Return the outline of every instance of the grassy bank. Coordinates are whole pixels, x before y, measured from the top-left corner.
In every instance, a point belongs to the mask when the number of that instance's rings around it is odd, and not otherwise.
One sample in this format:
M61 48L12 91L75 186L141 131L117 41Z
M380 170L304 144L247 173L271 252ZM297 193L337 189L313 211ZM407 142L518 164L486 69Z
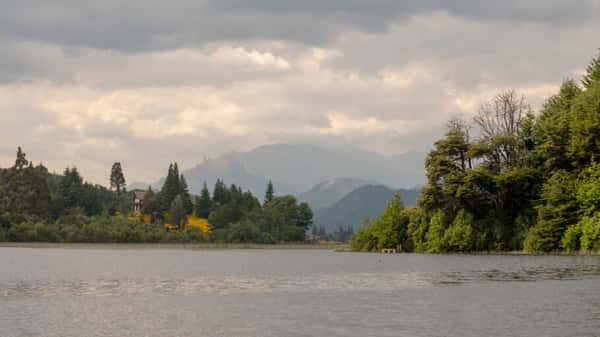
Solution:
M49 248L72 249L181 249L204 250L216 250L249 249L279 250L292 249L313 249L336 250L344 246L340 244L308 243L265 244L219 243L208 243L204 242L192 243L57 243L35 242L0 242L0 248Z

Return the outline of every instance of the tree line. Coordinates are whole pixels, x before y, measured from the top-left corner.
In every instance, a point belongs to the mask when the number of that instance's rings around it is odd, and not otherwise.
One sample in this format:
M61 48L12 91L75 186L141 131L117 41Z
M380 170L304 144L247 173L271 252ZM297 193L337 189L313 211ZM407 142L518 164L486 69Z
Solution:
M263 204L249 191L244 192L236 185L226 186L222 180L217 180L211 195L205 183L199 196L191 196L185 177L180 174L177 163L170 164L162 189L156 192L150 188L145 192L140 216L135 221L130 217L133 207L133 192L128 191L121 163L115 163L111 168L110 189L85 182L76 167L67 167L62 175L49 173L48 169L40 164L36 166L26 158L25 154L19 146L14 166L0 170L0 241L105 242L182 242L203 241L268 243L304 241L306 232L312 224L313 213L307 203L299 203L294 196L276 196L272 182L268 183ZM190 215L207 219L211 226L211 233L201 233L198 229L185 226ZM170 231L165 228L165 223L173 224L176 229Z
M394 198L380 217L367 222L352 242L353 249L370 251L399 246L404 251L439 253L445 252L492 251L524 250L529 252L576 251L600 251L600 117L600 54L587 67L581 85L570 79L563 82L558 93L547 99L539 113L535 116L523 97L514 90L500 92L488 103L482 106L471 122L454 118L448 122L446 135L436 142L425 160L427 182L421 192L418 207L410 209L404 207L398 195Z
M313 213L307 203L300 203L293 195L276 196L272 182L268 181L263 204L249 191L243 191L241 187L234 184L228 186L218 178L211 194L205 182L199 196L191 196L184 176L179 174L178 165L175 163L170 165L165 181L160 191L156 193L150 188L145 192L142 212L146 215L150 215L153 221L165 220L180 228L184 228L189 215L207 219L212 229L211 235L213 240L226 242L243 243L247 242L264 243L289 242L301 242L305 240L305 234L312 224Z

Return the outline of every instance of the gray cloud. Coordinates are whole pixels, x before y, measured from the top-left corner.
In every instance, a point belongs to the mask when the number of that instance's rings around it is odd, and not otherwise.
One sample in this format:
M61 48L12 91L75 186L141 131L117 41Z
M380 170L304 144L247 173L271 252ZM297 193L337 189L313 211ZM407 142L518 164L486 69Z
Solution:
M0 30L2 34L14 37L63 45L127 51L166 49L184 46L196 46L213 41L272 39L317 44L326 43L343 31L384 32L390 23L424 13L442 11L458 16L484 20L488 19L515 22L540 22L554 24L582 23L593 19L600 8L600 0L583 0L571 2L556 0L532 0L482 1L470 0L450 1L440 0L405 1L386 0L284 1L277 0L145 1L85 1L75 0L44 2L33 0L8 0L3 2L0 14Z
M470 116L480 103L502 88L517 87L537 107L565 77L577 77L597 48L600 25L600 0L564 1L511 0L499 2L466 0L382 1L335 0L331 1L232 0L210 1L55 1L5 0L0 11L0 166L11 164L16 146L23 145L32 159L41 160L57 171L76 163L88 179L105 184L107 167L118 159L125 164L130 180L156 180L170 161L178 160L182 167L191 167L206 157L274 142L311 143L331 147L360 147L391 154L407 151L426 151L442 132L446 118L456 115Z

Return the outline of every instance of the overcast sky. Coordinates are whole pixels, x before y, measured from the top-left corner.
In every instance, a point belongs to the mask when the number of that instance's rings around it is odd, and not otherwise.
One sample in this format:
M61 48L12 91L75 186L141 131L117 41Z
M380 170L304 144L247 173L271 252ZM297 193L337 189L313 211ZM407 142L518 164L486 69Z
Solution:
M128 181L153 181L163 174L171 160L187 169L206 157L276 142L312 143L328 146L357 146L387 154L428 150L434 140L442 134L445 121L452 116L470 116L499 89L517 88L535 108L556 90L563 78L578 78L600 46L600 0L507 0L503 1L447 0L302 0L154 0L104 1L70 0L51 1L3 0L0 4L0 166L12 165L16 147L21 144L32 160L44 162L51 170L60 171L68 165L76 165L88 181L106 184L112 162L122 161Z

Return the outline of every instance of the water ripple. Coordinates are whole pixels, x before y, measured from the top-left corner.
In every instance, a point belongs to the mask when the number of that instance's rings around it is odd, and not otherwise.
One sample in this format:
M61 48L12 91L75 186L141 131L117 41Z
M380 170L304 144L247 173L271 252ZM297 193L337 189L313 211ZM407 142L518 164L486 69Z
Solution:
M153 279L106 279L84 280L57 280L49 281L39 280L19 281L0 283L0 299L31 297L74 296L118 296L144 294L183 294L206 293L225 295L235 293L254 293L284 291L327 290L351 291L362 290L392 290L430 286L442 286L491 282L531 282L547 280L571 280L600 277L600 265L555 268L541 267L507 271L497 269L441 272L397 272L365 273L325 273L286 275L271 275L267 277L213 276L205 276L189 278Z

